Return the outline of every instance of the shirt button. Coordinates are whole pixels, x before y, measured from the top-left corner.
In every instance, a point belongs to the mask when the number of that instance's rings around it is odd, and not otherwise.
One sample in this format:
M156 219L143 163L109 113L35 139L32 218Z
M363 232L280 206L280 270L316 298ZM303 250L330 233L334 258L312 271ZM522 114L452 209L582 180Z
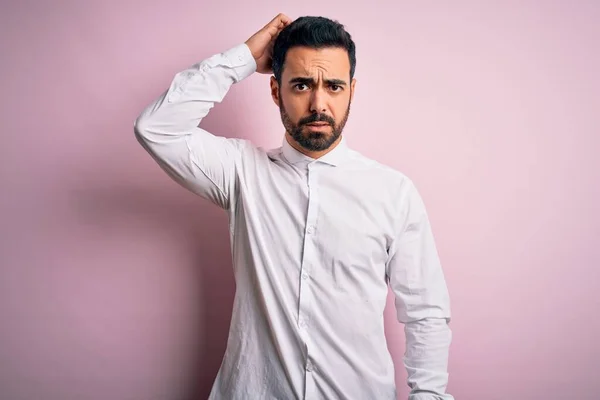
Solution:
M299 326L302 328L303 328L307 325L306 324L304 320L300 320L299 322Z
M314 233L314 228L313 226L309 226L307 230L307 233L310 234Z
M309 279L308 278L308 274L304 272L303 272L301 276L303 280Z
M306 370L309 372L312 372L314 367L313 366L311 362L309 361L308 361L306 366Z

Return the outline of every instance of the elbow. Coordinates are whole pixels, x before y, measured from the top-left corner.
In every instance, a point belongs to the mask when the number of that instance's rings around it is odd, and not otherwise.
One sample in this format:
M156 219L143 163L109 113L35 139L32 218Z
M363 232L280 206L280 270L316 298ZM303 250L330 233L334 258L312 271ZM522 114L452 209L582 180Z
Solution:
M154 157L157 156L157 140L155 130L155 124L149 116L145 114L141 114L134 122L134 133L137 143L147 152Z
M143 113L139 116L138 116L134 122L134 134L137 141L143 147L148 150L155 145L158 141L157 133L156 128L157 125L155 120L149 114Z
M149 131L150 123L149 118L143 114L137 117L134 123L134 134L137 140L142 144L148 142Z

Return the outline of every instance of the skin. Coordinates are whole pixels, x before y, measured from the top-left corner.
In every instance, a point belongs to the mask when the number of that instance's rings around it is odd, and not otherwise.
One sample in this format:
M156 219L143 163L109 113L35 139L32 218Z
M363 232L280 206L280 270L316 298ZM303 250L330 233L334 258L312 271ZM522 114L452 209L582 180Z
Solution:
M350 79L350 64L347 51L342 48L327 48L315 49L304 47L293 47L287 52L280 84L273 76L270 81L272 99L279 108L283 124L286 130L286 139L291 146L306 155L315 159L323 156L336 147L341 139L341 134L348 117L351 102L353 98L356 79ZM268 24L246 41L257 63L257 73L272 73L271 58L273 44L280 31L292 21L285 14L280 14ZM308 124L317 122L327 124L312 130Z
M272 99L279 108L288 143L299 151L313 158L322 157L338 145L349 114L350 105L353 97L356 79L350 80L350 64L347 51L341 48L327 48L315 49L304 47L295 47L288 50L280 83L272 76L270 81ZM308 124L317 122L328 124L312 130Z

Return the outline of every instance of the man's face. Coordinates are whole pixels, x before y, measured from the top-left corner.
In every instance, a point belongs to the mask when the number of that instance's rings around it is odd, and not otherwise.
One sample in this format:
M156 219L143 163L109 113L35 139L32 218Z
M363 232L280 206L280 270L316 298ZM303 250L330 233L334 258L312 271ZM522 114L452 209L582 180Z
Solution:
M287 52L280 86L273 76L271 80L271 87L273 99L279 107L282 121L287 132L302 148L314 152L326 150L338 139L347 121L354 90L355 78L350 83L350 64L347 51L341 48L330 48L314 49L306 47L293 47Z

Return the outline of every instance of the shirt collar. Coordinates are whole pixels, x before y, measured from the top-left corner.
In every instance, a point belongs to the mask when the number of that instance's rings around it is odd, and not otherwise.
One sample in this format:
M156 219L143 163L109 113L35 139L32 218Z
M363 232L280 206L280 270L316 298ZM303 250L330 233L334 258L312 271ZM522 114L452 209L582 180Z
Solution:
M323 156L317 159L315 159L304 154L297 150L289 144L284 134L282 145L283 154L287 161L293 164L306 163L306 164L317 161L329 164L335 166L339 166L347 157L349 151L345 137L342 135L340 141L336 147Z

